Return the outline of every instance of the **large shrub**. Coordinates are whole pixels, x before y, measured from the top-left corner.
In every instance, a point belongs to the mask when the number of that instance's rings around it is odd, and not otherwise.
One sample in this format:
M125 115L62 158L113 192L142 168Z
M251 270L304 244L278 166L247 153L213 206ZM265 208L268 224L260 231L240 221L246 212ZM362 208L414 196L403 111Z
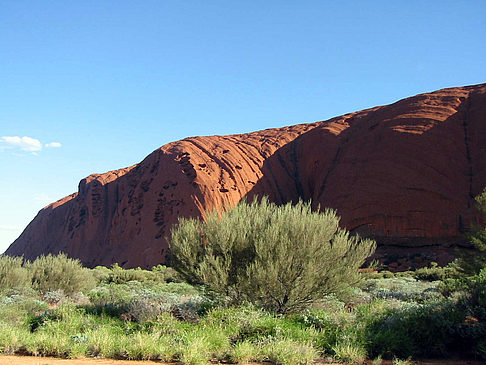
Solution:
M41 256L34 261L25 265L30 273L32 280L32 286L36 289L43 293L60 289L67 295L88 290L95 286L95 280L90 270L82 267L81 262L76 259L69 258L63 253L56 256L50 254L46 256Z
M22 266L23 258L19 257L13 257L2 255L0 255L0 289L7 289L15 287L24 286L30 286L30 277L28 271Z
M474 247L474 252L464 252L458 260L459 270L466 275L473 275L478 274L481 269L486 267L486 187L482 193L475 198L477 203L477 208L482 215L482 224L474 225L467 234L467 237Z
M195 284L203 284L215 292L223 294L235 301L248 301L264 308L282 313L304 308L325 294L342 291L345 287L358 281L358 269L375 248L375 241L352 236L339 226L339 219L334 211L327 209L323 212L312 211L310 203L299 202L295 205L289 203L280 207L264 198L260 202L255 199L252 203L242 202L233 209L220 214L214 212L208 213L205 222L198 219L181 219L172 231L171 252L172 265L188 282Z

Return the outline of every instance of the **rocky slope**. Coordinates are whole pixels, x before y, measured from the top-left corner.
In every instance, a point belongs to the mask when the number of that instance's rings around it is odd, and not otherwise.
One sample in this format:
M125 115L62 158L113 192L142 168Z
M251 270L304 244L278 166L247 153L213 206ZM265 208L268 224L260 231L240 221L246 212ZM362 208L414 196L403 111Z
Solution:
M474 86L446 89L405 99L390 105L370 109L319 122L229 136L194 137L164 145L135 166L102 174L91 175L80 182L78 192L44 208L5 253L12 255L24 255L29 260L41 254L63 251L91 266L119 262L126 267L151 266L164 261L171 227L179 217L201 216L204 211L237 204L242 198L265 194L278 203L311 199L316 206L337 208L343 227L374 237L385 247L392 245L419 246L434 244L446 245L458 241L464 229L475 219L473 199L486 185L486 84Z

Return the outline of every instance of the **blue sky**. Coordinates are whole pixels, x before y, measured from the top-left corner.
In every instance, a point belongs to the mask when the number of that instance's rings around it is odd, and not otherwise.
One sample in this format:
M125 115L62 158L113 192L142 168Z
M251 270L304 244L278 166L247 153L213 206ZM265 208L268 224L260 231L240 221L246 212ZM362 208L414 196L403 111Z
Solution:
M43 206L76 191L79 180L92 173L99 173L135 164L155 149L171 141L194 135L232 134L319 120L378 105L387 104L408 96L441 88L486 82L486 1L236 1L144 0L92 1L0 0L0 229L0 252L4 251Z

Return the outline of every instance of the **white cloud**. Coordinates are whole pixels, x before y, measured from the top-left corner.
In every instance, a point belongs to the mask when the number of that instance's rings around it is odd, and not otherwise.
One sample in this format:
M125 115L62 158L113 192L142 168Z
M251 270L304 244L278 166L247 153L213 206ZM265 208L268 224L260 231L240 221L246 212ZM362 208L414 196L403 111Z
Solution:
M59 142L53 142L45 144L45 147L50 148L59 148L63 145Z
M37 139L25 136L24 137L12 136L4 136L0 138L0 148L5 149L19 148L23 151L30 152L34 152L42 150L42 143Z
M0 152L6 149L19 150L25 152L29 152L33 154L33 155L37 155L37 152L42 150L43 144L37 139L25 136L24 137L14 136L4 136L0 138ZM59 148L63 145L59 142L51 142L43 145L47 148ZM15 152L13 151L10 153L15 154Z

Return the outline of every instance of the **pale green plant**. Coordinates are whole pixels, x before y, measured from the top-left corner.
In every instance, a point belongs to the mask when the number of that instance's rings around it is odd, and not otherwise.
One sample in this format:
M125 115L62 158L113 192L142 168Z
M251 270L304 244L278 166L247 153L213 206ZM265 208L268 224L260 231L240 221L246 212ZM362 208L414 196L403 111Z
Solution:
M402 359L394 358L393 361L393 365L412 365L412 362L410 357L406 359Z
M68 258L66 254L60 254L56 256L50 254L46 256L41 256L34 261L24 265L30 273L32 280L32 286L42 293L61 289L68 295L78 292L82 292L92 289L96 284L95 279L90 270L83 267L80 261L76 259Z
M263 346L261 350L263 358L276 364L290 365L309 364L315 360L318 356L318 353L311 344L302 343L287 339L280 340L272 341Z
M31 281L30 275L27 269L22 266L23 262L23 258L19 257L12 257L4 255L0 255L0 289L8 289L21 286L31 286L30 280Z
M232 360L240 364L242 364L257 361L261 358L261 352L257 344L255 344L249 341L242 341L244 342L239 342L234 345L232 356Z
M248 301L264 308L281 313L296 311L307 307L325 294L338 292L359 281L358 269L377 246L374 241L353 236L339 227L339 220L335 211L327 209L323 212L313 211L310 203L299 202L295 205L289 203L280 207L264 198L260 202L256 199L250 204L243 201L234 208L221 214L215 212L207 213L205 221L194 219L181 219L172 231L171 261L175 269L190 283L205 285L215 292L226 295L238 303Z
M204 365L208 363L211 358L210 345L206 337L204 336L198 336L189 338L182 348L181 351L180 359L184 364L191 365Z
M372 365L382 365L383 361L381 356L379 356L372 361Z
M346 363L355 364L363 364L366 359L366 351L363 347L358 344L349 342L345 342L343 343L339 343L332 347L334 353L334 357L338 360Z

